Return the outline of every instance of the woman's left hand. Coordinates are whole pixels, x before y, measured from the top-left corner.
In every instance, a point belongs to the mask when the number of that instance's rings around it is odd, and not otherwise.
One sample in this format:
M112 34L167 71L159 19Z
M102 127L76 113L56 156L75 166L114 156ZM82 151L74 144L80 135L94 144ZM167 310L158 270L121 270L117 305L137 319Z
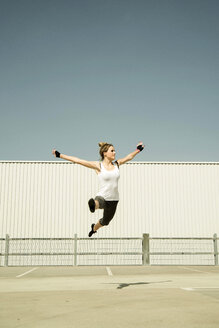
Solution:
M139 142L141 143L138 143L136 149L140 152L144 149L145 145L144 147L143 142Z

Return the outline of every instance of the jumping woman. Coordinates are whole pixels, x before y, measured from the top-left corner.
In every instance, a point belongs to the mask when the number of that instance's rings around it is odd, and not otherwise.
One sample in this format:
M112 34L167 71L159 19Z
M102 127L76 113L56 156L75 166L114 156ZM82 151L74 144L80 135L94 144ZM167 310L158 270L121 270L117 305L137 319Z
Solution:
M114 217L119 200L118 185L118 181L120 177L119 167L127 162L131 160L140 152L145 148L142 142L138 143L136 150L125 157L121 159L115 161L115 153L114 145L102 142L98 144L100 146L99 153L101 157L101 161L87 161L73 156L69 156L59 153L57 150L53 149L52 154L56 157L76 163L95 170L98 176L100 187L100 189L95 198L91 198L88 202L89 209L92 213L99 209L103 209L103 217L95 224L94 222L91 226L91 230L88 235L90 238L100 228L109 224L113 217Z

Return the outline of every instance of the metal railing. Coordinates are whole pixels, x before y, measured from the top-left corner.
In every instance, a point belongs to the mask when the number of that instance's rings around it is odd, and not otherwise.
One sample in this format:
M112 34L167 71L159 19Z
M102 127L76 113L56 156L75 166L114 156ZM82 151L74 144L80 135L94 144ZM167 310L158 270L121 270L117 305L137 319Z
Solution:
M0 239L0 266L20 266L43 265L139 265L218 265L218 242L217 233L210 238L188 238L150 237L149 234L143 234L142 237L134 238L79 238L76 233L73 238L12 238L8 235L4 238Z

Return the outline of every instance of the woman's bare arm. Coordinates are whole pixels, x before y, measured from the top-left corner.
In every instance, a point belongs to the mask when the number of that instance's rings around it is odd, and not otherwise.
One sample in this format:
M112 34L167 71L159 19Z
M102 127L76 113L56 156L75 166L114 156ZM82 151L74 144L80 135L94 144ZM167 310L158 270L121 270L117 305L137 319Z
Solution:
M84 160L74 156L70 156L63 154L60 153L59 157L65 160L73 162L73 163L81 165L89 168L94 169L98 171L100 171L99 161L90 161ZM56 158L56 151L57 150L53 149L52 153Z
M126 163L127 162L133 159L138 153L144 149L144 146L142 142L140 142L137 146L136 150L133 152L129 154L125 157L121 159L117 160L119 166Z

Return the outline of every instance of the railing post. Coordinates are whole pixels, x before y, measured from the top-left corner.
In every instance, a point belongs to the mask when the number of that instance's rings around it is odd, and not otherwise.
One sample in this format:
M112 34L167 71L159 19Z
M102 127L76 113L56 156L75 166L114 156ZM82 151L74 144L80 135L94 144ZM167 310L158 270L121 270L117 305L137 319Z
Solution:
M75 234L74 237L74 266L77 266L77 234Z
M143 234L142 249L142 265L149 265L150 263L149 246L149 234Z
M5 243L5 266L8 266L8 262L9 250L9 240L10 238L8 234L6 234Z
M218 265L218 254L217 239L217 235L216 232L213 236L214 250L214 264L217 265Z

